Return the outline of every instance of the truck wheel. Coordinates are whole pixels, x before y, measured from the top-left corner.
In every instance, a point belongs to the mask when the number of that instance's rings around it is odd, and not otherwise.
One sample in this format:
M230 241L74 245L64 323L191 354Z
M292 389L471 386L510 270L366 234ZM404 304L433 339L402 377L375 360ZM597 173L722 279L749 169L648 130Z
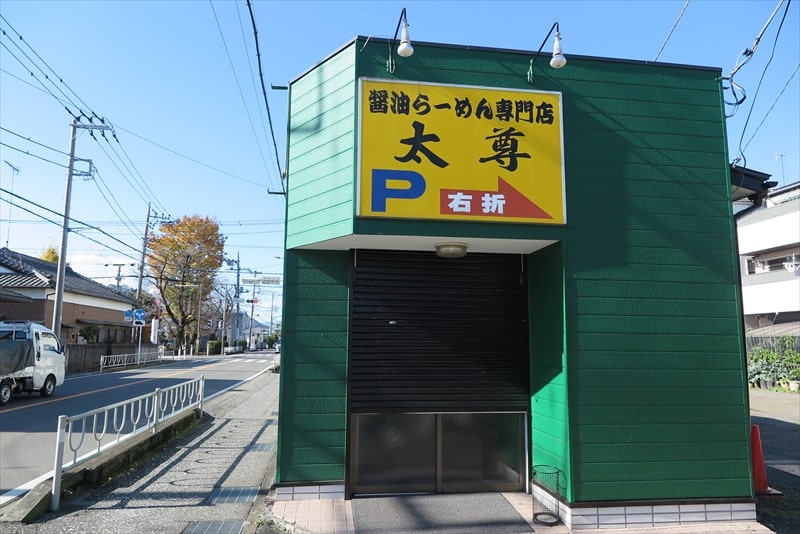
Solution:
M46 378L43 386L40 390L41 397L48 397L53 395L55 389L56 383L55 378L51 375Z
M0 406L5 405L10 401L12 395L12 391L10 383L6 382L2 382L0 385Z

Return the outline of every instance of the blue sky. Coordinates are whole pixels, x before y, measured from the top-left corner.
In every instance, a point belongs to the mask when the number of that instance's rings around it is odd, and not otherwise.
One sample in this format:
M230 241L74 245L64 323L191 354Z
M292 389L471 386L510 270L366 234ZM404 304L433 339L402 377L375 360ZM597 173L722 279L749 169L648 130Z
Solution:
M63 213L71 117L59 100L69 99L111 121L120 143L93 140L83 129L76 140L76 158L91 159L97 170L93 179L74 178L70 216L100 230L78 228L70 234L68 260L78 272L112 284L118 268L104 265L123 263L122 275L134 275L149 201L156 212L174 217L195 214L212 217L221 224L228 258L240 255L242 268L277 275L282 267L284 196L267 193L281 190L280 171L285 165L287 94L269 86L285 85L357 35L392 38L402 8L406 7L412 40L536 51L553 23L559 21L565 55L597 56L718 67L726 76L743 60L742 51L752 46L778 5L778 0L713 1L449 1L257 1L253 2L278 162L259 82L252 28L246 1L75 1L3 0L0 4L0 144L0 187L22 198L0 191L0 245L36 257L49 245L59 248L61 231L57 213ZM780 5L751 58L733 78L748 97L727 122L731 161L742 149L747 167L771 174L782 186L800 178L800 7L797 1ZM38 68L50 69L63 81L48 85ZM256 310L269 317L268 303ZM272 300L266 288L261 302ZM135 277L122 282L135 287ZM41 80L55 96L43 91Z

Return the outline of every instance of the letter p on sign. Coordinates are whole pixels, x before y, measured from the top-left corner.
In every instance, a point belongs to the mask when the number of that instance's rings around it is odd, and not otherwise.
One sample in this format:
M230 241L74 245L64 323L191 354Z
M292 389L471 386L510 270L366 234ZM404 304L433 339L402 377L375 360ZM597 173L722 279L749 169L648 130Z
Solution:
M419 173L412 171L377 169L372 169L372 212L387 212L387 199L391 198L398 199L416 199L422 196L426 189L426 185L425 178Z

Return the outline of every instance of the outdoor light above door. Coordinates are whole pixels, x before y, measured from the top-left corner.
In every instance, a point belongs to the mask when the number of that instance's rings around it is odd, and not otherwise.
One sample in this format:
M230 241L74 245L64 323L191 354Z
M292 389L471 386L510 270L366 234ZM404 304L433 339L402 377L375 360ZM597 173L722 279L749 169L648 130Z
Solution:
M390 73L394 73L395 67L395 62L393 56L394 47L397 40L398 31L401 34L400 43L397 48L396 52L401 57L410 57L414 51L409 39L408 25L405 8L403 8L393 37L389 49L389 56L387 62L387 71Z
M466 255L468 247L466 243L458 242L441 242L434 245L438 257L445 258L460 258Z
M533 84L534 71L533 68L535 62L554 29L555 31L555 36L553 54L550 62L550 66L555 69L560 69L566 65L567 61L562 51L561 44L561 39L559 29L559 23L555 22L537 51L533 58L531 58L528 73L528 82Z

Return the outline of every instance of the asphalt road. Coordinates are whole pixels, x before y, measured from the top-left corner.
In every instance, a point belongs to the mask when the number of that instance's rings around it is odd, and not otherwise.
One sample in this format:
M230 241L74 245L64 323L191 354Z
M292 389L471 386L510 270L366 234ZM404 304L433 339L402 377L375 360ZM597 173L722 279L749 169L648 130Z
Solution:
M53 469L57 422L60 415L77 415L153 392L157 388L163 388L204 376L205 380L205 399L273 365L273 352L256 352L222 357L196 357L151 367L69 377L51 398L42 398L38 393L15 395L9 403L0 409L0 505L3 501L3 495L17 488L30 486Z

